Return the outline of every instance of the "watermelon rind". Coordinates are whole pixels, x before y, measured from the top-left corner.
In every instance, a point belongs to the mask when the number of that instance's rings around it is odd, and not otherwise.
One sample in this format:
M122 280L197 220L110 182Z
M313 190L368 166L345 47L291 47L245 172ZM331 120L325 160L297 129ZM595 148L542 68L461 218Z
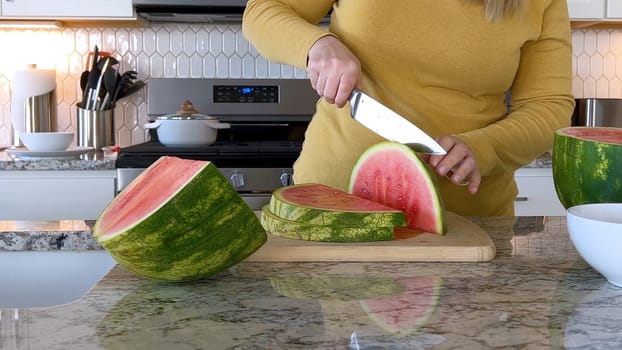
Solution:
M406 226L406 219L404 213L400 211L350 194L344 191L321 184L309 183L283 187L274 191L269 204L270 211L281 218L293 221L311 224L350 227L385 227Z
M269 205L264 205L260 216L262 227L273 235L285 238L310 241L331 242L358 242L381 241L393 240L394 236L393 227L349 227L329 225L319 225L297 222L289 220L279 217L270 211Z
M591 203L622 202L622 128L602 127L567 127L556 131L554 137L554 144L552 154L552 169L555 188L558 197L562 205L567 208L577 205Z
M169 199L154 211L132 226L115 233L102 232L101 227L106 227L103 222L109 208L122 197L123 192L113 200L102 213L94 225L93 234L99 242L121 266L141 276L152 279L176 282L203 279L218 273L240 262L257 250L266 242L267 236L257 216L244 201L213 163L205 161L206 165ZM146 191L157 190L146 188Z
M442 235L447 232L447 225L446 214L436 177L432 169L408 146L393 141L384 141L371 146L362 153L356 162L351 173L348 192L361 197L399 210L405 213L408 227Z

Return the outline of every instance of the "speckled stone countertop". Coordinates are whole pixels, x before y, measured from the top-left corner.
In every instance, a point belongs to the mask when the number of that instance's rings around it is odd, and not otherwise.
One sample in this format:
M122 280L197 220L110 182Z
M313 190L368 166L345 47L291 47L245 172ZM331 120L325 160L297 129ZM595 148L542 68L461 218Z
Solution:
M79 159L64 160L56 159L47 159L25 160L16 159L5 150L0 152L0 171L5 170L115 170L115 158L111 157L105 157L101 152L97 152L80 155ZM549 168L552 164L551 153L546 152L531 163L525 166L525 168Z
M0 171L7 170L116 170L116 159L113 157L104 157L104 153L92 151L76 156L75 159L56 159L52 158L30 159L20 159L13 156L5 150L0 151Z
M564 217L510 217L504 218L470 218L492 237L497 247L497 256L492 261L483 263L259 263L243 262L227 271L201 282L168 284L142 279L117 266L82 298L70 304L42 308L0 309L0 348L15 349L539 349L622 349L622 289L613 287L579 257L569 238ZM42 223L4 222L0 232L23 238L25 231L48 236L52 249L61 249L80 239L60 239L59 236L78 237L89 230L89 223L67 222L65 227L56 222Z

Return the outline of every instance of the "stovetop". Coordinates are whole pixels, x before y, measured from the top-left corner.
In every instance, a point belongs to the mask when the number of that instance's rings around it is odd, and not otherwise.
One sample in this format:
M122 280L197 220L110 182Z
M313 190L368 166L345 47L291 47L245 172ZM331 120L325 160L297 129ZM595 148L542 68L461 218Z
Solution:
M204 160L211 161L218 167L236 168L265 167L291 167L298 156L302 147L302 141L282 140L275 140L271 141L218 141L209 146L185 147L175 147L165 146L155 140L144 143L121 148L116 161L117 168L145 168L162 156L174 156L187 159Z

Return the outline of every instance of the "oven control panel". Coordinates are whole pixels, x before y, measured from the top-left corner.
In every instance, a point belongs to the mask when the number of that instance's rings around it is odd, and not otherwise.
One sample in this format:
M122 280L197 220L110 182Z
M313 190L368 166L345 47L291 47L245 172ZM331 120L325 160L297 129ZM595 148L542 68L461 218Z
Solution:
M213 85L214 92L213 93L214 103L279 103L279 87L276 85L243 85L245 86L237 85Z

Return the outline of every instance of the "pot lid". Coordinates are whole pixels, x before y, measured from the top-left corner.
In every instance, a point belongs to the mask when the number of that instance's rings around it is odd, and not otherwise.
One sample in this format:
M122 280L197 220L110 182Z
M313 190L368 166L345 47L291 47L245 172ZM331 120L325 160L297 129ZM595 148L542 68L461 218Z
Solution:
M216 119L216 117L200 114L191 101L186 100L182 103L180 111L179 109L176 114L162 115L164 116L157 117L157 119L164 120L195 120L199 119L201 120L212 119Z

